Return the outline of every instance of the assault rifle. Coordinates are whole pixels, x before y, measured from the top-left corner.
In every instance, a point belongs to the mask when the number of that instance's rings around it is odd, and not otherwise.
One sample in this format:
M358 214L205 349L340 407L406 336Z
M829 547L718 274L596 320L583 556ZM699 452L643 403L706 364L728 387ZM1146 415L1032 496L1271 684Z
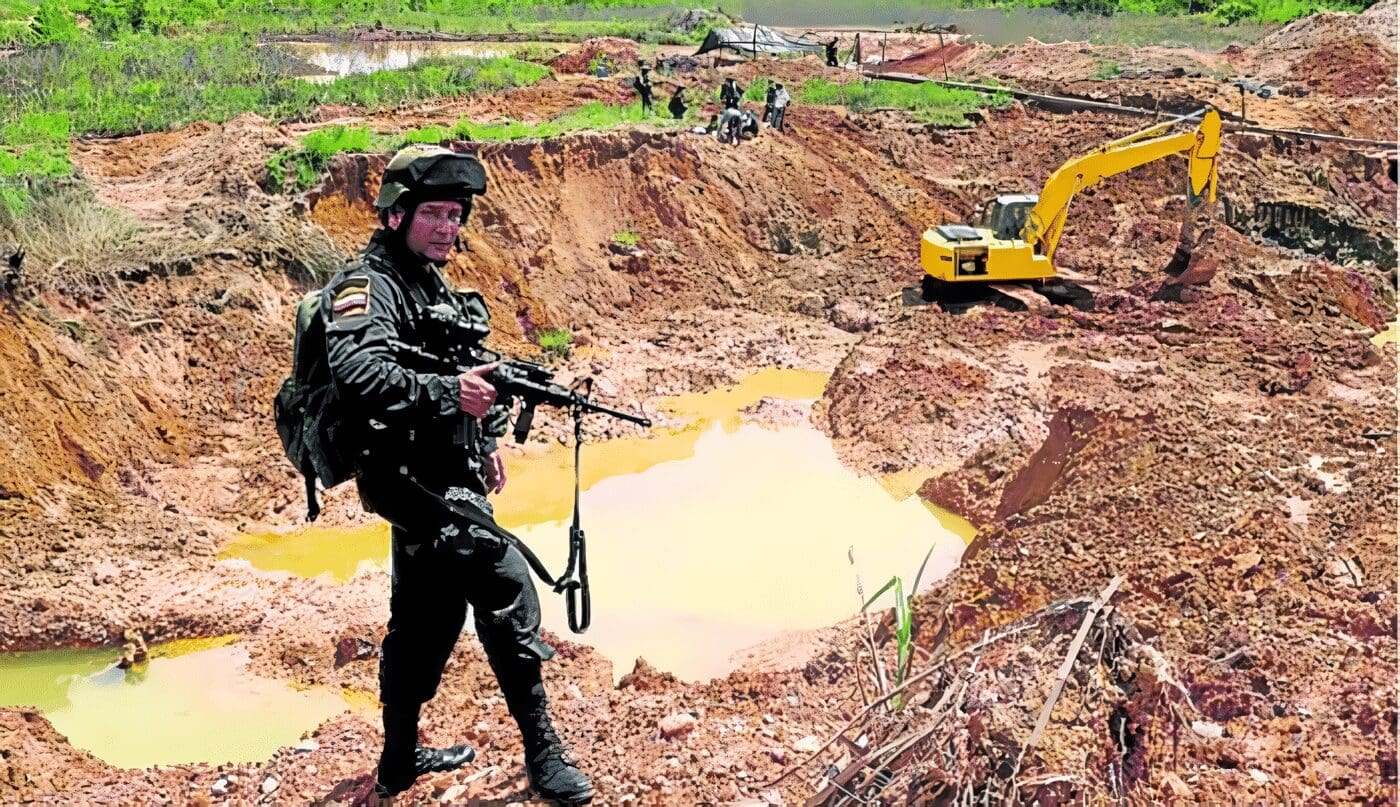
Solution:
M486 378L496 388L500 399L515 398L521 400L521 409L516 418L513 433L516 443L524 443L531 431L536 407L540 405L554 406L581 413L598 413L645 427L651 427L650 419L594 403L590 398L592 378L582 378L583 391L554 383L554 373L548 368L536 363L506 357L481 345L487 333L486 327L463 318L449 306L439 304L428 309L429 317L446 332L446 351L440 354L395 340L391 345L400 354L462 374L473 367L495 362L499 365Z
M552 577L531 550L518 540L513 541L536 573L557 592L566 593L566 608L571 631L585 633L591 621L591 597L588 588L585 537L580 522L579 493L580 489L579 462L583 439L582 416L587 413L603 414L645 427L652 426L650 419L594 403L590 398L592 378L585 378L571 388L554 382L554 373L547 367L523 360L508 358L481 345L488 332L486 326L468 321L450 306L441 304L428 308L429 317L447 337L435 341L448 347L441 354L396 340L389 343L401 356L459 374L481 365L496 362L497 366L486 378L497 390L499 400L514 398L521 400L521 409L516 417L513 434L517 443L525 442L532 427L536 406L543 405L567 408L574 418L574 450L575 481L573 518L570 530L570 555L566 570L558 579ZM467 422L475 426L475 420L468 418Z

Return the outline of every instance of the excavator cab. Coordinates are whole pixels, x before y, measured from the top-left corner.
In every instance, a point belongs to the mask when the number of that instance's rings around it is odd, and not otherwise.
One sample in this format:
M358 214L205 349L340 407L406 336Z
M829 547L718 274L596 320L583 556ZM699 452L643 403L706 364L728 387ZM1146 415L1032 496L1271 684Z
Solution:
M928 276L942 282L976 281L989 282L1046 278L1054 275L1054 270L1047 258L1021 236L1027 221L1038 200L1035 194L1002 194L979 206L975 225L961 224L940 225L926 232L921 243L921 262Z
M993 233L996 238L1003 240L1016 240L1024 228L1028 215L1038 201L1038 196L1033 194L999 195L981 207L980 227Z

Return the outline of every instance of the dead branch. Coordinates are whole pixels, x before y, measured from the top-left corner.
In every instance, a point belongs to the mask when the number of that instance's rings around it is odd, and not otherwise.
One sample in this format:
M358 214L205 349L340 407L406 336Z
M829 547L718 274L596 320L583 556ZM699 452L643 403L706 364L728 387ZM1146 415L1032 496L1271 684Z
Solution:
M1086 638L1099 613L1125 579L1121 574L1114 577L1109 584L1086 610L1085 616L1064 660L1057 674L1057 679L1030 736L1020 752L1011 780L1014 781L1016 775L1020 770L1027 753L1034 750L1049 720L1054 707L1060 696Z

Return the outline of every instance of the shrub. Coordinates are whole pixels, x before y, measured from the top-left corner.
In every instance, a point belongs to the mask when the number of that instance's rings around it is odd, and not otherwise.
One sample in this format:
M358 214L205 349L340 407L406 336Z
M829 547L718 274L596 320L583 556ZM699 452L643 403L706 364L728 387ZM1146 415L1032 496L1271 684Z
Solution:
M556 356L563 359L568 357L573 339L571 332L566 329L543 329L537 333L537 342L546 356Z
M1109 80L1118 77L1121 73L1121 67L1116 61L1101 61L1096 64L1093 77L1099 80Z
M284 149L271 156L266 165L273 189L285 191L298 191L310 188L318 182L322 171L333 156L341 152L362 153L372 151L372 137L370 131L363 127L350 128L343 125L336 125L311 132L302 137L300 149Z
M43 0L39 6L33 24L33 43L37 45L55 45L71 43L78 40L80 33L74 14L69 10L63 0Z

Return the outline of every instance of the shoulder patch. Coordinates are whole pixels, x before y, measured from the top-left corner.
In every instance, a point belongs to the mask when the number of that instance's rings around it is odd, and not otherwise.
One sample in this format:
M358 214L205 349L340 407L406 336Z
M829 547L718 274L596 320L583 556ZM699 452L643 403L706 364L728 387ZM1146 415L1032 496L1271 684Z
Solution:
M338 283L331 291L331 304L332 322L349 318L363 316L370 313L371 295L371 278L366 275L355 275L346 278Z

